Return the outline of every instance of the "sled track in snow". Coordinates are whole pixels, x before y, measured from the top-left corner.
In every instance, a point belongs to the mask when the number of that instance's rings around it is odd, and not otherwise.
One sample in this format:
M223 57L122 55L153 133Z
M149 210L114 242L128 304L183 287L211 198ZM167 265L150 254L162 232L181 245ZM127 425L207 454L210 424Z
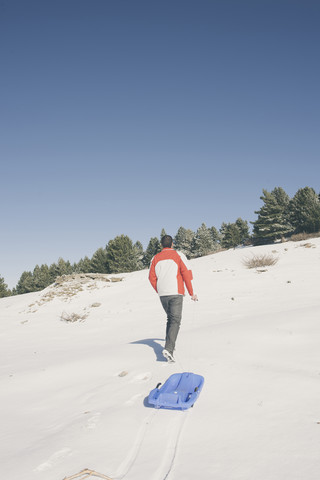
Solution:
M138 456L141 449L142 444L146 436L147 430L148 427L156 413L156 411L153 411L152 414L147 417L142 425L139 430L133 445L126 458L119 468L121 473L114 476L114 480L121 480L126 477L129 472L132 468Z
M170 474L173 467L177 452L180 438L183 427L187 417L187 411L182 414L184 415L182 420L180 423L179 429L172 447L172 454L171 459L168 470L166 472L164 477L159 478L159 480L167 480Z
M115 480L129 480L137 478L147 478L150 480L168 480L173 467L177 453L183 427L188 415L188 411L174 411L176 412L155 409L145 420L139 430L132 447L123 463L120 466L117 473L111 477ZM174 412L174 416L167 417L167 421L165 422L162 414L166 415ZM162 452L164 453L159 458L154 456ZM159 449L159 442L162 444Z

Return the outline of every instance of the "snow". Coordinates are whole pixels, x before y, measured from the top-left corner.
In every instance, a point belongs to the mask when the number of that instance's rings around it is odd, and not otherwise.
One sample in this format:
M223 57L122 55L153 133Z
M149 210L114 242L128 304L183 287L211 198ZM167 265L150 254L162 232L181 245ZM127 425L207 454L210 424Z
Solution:
M216 479L221 480L319 480L320 403L319 322L320 238L308 241L230 250L191 261L199 303L185 298L182 324L177 343L176 364L162 362L161 350L164 342L165 318L160 302L147 280L147 270L123 275L121 283L96 282L71 297L49 297L52 287L43 292L0 299L2 352L1 369L1 465L3 478L14 480L59 480L89 468L115 479L134 480ZM146 398L152 389L174 372L190 371L205 376L205 385L193 409L184 412L149 408ZM244 267L243 259L262 254L273 255L279 259L275 266L254 270ZM74 313L86 316L85 320L71 323L60 319Z

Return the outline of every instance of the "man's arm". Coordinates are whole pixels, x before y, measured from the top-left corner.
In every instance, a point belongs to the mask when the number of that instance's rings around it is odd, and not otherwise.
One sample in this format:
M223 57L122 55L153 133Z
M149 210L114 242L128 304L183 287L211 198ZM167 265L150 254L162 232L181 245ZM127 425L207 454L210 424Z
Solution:
M181 275L183 279L189 294L191 297L191 299L195 301L198 300L197 295L194 294L193 289L192 282L193 278L192 271L188 268L187 264L187 260L185 256L179 252L179 253L181 260L180 265L180 269Z
M154 257L151 262L150 268L149 271L149 280L152 286L158 294L157 287L157 278L155 270L155 266Z

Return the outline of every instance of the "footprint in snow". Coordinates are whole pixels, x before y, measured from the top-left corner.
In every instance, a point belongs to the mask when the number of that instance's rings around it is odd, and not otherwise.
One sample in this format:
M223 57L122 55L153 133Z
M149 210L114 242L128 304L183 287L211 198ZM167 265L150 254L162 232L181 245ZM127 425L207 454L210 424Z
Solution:
M132 378L131 383L138 383L147 381L152 377L151 372L144 372L146 373L141 373L133 377L133 380Z
M99 422L101 413L99 412L97 412L97 413L87 420L87 422L85 426L85 428L89 429L93 429L96 428L97 423Z
M69 456L72 455L72 450L69 448L65 448L56 452L52 455L44 462L37 466L34 470L35 471L40 471L38 472L45 471L51 469L54 465L64 458Z
M143 396L143 394L137 394L135 395L130 399L125 402L125 405L130 406L134 404L137 400Z

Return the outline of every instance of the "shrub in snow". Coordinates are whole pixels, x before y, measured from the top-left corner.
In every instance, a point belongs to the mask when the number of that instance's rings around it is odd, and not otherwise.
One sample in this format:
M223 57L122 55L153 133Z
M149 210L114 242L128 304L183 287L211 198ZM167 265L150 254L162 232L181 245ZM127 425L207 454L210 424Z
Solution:
M243 264L248 268L257 268L261 267L272 266L276 264L278 260L278 258L277 258L272 255L269 255L266 254L262 255L254 255L250 258L246 258L243 260Z
M76 313L67 313L63 312L61 315L60 319L63 321L69 322L72 323L79 321L84 321L87 317L88 315L86 314L80 315Z
M312 233L307 233L304 232L290 236L290 240L296 242L306 240L313 238L319 238L320 236L320 232Z

